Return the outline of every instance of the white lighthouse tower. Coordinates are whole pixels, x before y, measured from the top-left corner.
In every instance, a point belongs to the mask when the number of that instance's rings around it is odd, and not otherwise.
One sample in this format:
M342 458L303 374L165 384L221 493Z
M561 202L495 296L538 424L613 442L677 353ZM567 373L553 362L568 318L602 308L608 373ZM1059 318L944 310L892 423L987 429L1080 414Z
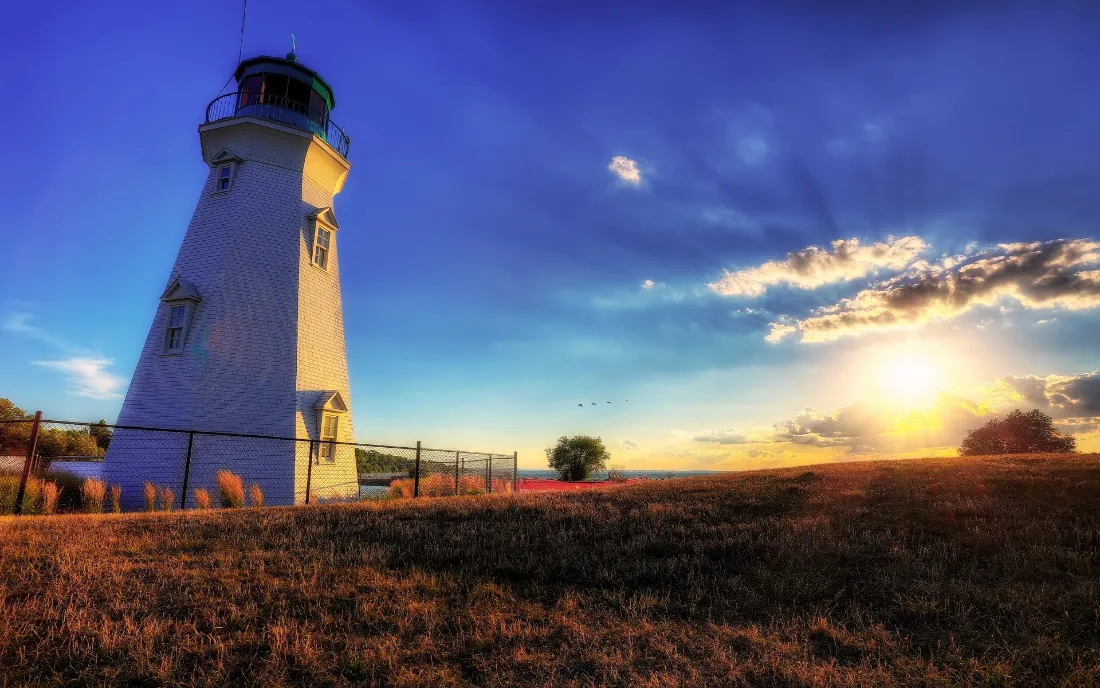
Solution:
M313 443L230 436L117 430L104 461L106 480L122 486L124 506L134 509L141 501L143 482L171 487L179 498L188 454L188 493L197 487L213 488L215 471L226 468L261 486L268 504L287 504L305 501L307 474L312 478L311 492L320 496L358 494L353 447L329 443L353 439L339 272L339 226L332 203L347 177L349 140L329 117L335 101L331 87L291 53L285 58L257 57L241 62L235 73L237 91L212 100L199 131L202 157L209 170L180 250L158 301L147 337L119 417L118 425L311 439Z

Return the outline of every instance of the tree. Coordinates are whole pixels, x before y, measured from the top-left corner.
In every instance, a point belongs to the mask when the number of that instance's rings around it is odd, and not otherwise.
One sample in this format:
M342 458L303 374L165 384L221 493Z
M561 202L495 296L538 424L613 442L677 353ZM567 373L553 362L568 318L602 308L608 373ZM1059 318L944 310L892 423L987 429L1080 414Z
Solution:
M108 448L111 439L113 434L111 428L108 427L103 418L98 423L90 424L88 428L90 434L94 439L98 447L105 452Z
M550 467L558 472L560 479L570 481L586 480L592 471L603 469L610 458L609 453L602 442L602 438L581 435L570 437L560 437L555 446L545 450Z
M0 423L0 456L17 455L23 455L27 450L26 446L30 436L31 423L27 422L18 422L14 423ZM31 418L21 408L17 407L9 400L5 398L0 398L0 421L25 421Z
M971 430L964 439L959 448L959 454L965 456L1026 453L1039 453L1052 452L1059 453L1074 452L1076 448L1076 438L1064 435L1054 427L1052 417L1036 409L1025 413L1019 410L1015 410L1002 420L991 420L982 427Z

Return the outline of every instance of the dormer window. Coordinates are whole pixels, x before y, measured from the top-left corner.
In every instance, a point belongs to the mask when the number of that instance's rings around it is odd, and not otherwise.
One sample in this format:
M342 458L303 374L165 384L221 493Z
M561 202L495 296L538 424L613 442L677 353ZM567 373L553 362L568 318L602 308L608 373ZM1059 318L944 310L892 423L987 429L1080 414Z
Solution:
M341 416L347 413L348 409L339 392L334 390L322 391L314 405L317 421L318 435L317 450L311 459L315 464L319 464L323 461L331 463L337 460L337 445L340 441L341 427Z
M322 415L322 420L320 436L321 441L319 458L324 459L329 462L335 461L335 443L338 439L339 417L333 413L324 412Z
M314 252L313 261L315 265L327 270L329 253L331 241L331 231L324 227L321 223L317 223L314 242Z
M161 300L164 305L164 329L162 345L162 355L183 355L187 339L189 327L194 315L194 311L200 300L197 291L194 286L187 282L176 278L169 286L162 295Z
M227 149L223 149L209 160L214 173L214 193L226 193L232 189L235 179L237 169L242 159Z
M331 260L335 233L339 228L331 208L324 207L319 209L308 217L312 224L312 236L311 259L312 264L327 271Z
M168 321L165 348L166 353L182 353L187 308L186 304L169 304L168 309Z
M218 167L217 191L222 192L230 190L232 182L233 172L233 166L228 164L224 165Z

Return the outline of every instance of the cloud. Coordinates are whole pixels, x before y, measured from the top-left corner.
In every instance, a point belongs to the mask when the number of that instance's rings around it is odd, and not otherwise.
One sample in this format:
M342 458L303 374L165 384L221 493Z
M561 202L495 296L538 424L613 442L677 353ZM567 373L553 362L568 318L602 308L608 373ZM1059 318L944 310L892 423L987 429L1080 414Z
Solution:
M1005 376L980 390L976 400L952 394L942 394L928 407L914 407L859 401L826 411L808 408L766 430L755 428L734 428L695 434L693 442L726 445L757 445L747 452L751 458L790 449L796 454L809 450L839 450L849 454L873 453L890 454L934 451L957 447L967 432L1013 409L1039 409L1051 415L1063 432L1082 435L1100 431L1100 370L1073 375ZM763 449L760 444L779 445Z
M699 442L705 442L721 444L749 444L758 441L750 438L748 433L744 431L726 430L717 430L695 436L693 440Z
M769 324L769 331L764 340L769 343L776 343L781 341L790 334L797 332L798 328L793 325L784 323L774 322Z
M954 318L979 305L993 305L1005 298L1014 299L1027 308L1050 308L1085 309L1100 306L1100 270L1084 268L1100 263L1100 244L1089 240L1059 240L1043 242L1004 244L994 250L935 265L922 262L914 264L907 273L859 292L853 297L817 310L809 317L790 323L780 319L781 333L772 342L797 332L803 342L820 342L873 331L916 327L931 321Z
M883 140L885 134L883 128L880 124L869 121L863 124L863 132L865 140L869 142L878 142Z
M826 284L854 280L876 272L880 269L898 271L909 265L928 247L922 238L916 236L898 237L890 237L883 242L866 245L856 238L835 240L829 249L813 246L789 253L784 260L770 261L758 266L732 272L727 270L719 280L706 286L717 293L728 296L760 296L769 286L782 283L801 289L813 289Z
M950 395L942 395L930 408L903 408L860 402L847 405L826 413L808 409L776 427L776 440L819 447L845 447L850 452L880 452L887 453L911 451L919 449L957 445L969 430L982 424L993 412L992 408L961 397Z
M1067 376L1062 375L1034 376L1005 376L998 379L994 384L992 389L994 396L998 396L1010 402L1022 402L1031 407L1042 409L1057 418L1064 419L1072 418L1076 419L1100 417L1100 370L1087 373Z
M809 408L778 424L769 432L733 429L706 433L693 437L694 441L723 444L749 444L776 443L819 448L838 448L850 453L894 453L957 445L968 430L981 424L995 412L992 407L952 395L941 395L934 405L926 408L906 408L860 401L824 412Z
M74 351L82 348L66 340L53 335L31 322L36 317L32 314L23 312L16 312L9 315L0 325L0 329L36 339L54 348L63 351Z
M638 186L641 182L641 173L635 161L624 156L614 156L608 166L608 170L615 174L620 180Z
M620 444L624 449L629 450L633 450L638 448L639 444L633 440L629 439L620 439Z
M738 139L736 143L736 155L747 165L753 166L763 161L767 156L769 150L769 146L763 137L759 134L755 134Z
M651 289L655 286L655 282L651 279L647 279L642 283L641 287L646 290Z
M120 391L125 383L125 379L110 372L106 369L113 364L113 360L75 357L67 359L52 361L36 361L32 364L64 372L68 377L72 393L78 396L83 396L95 399L117 399L122 397Z

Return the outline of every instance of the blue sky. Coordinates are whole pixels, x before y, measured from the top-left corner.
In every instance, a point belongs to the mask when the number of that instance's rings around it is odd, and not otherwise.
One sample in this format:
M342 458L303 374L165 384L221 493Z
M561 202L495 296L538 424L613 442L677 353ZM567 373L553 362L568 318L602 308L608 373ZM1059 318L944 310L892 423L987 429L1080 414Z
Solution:
M1100 408L1098 225L1100 214L1100 93L1094 87L1100 14L1087 3L923 3L920 11L895 3L707 3L388 3L329 2L307 14L300 3L251 0L243 55L284 54L294 32L301 60L332 83L338 100L332 117L352 136L351 175L337 202L352 400L359 440L426 443L520 453L524 465L541 465L541 450L561 434L598 433L612 446L615 463L642 468L739 468L848 457L947 451L963 430L1013 406L1045 408L1093 447ZM0 178L6 257L0 281L0 395L55 417L113 420L205 175L195 128L237 61L241 6L209 1L189 3L61 3L47 15L28 5L0 9L14 71L0 122L9 133Z

